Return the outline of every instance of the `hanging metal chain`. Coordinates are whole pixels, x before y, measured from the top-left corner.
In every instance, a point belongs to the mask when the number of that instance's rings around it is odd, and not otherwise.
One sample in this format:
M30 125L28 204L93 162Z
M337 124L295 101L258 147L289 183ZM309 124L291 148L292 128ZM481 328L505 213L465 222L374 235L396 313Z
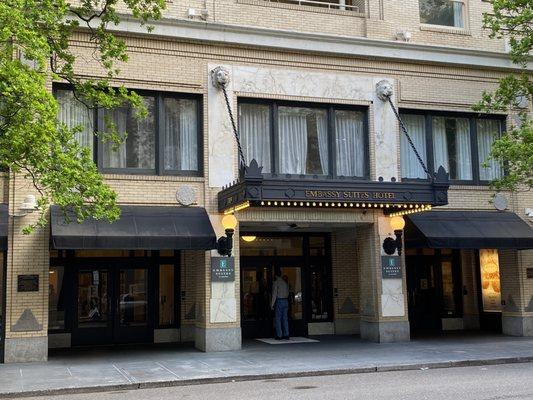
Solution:
M242 148L239 135L236 124L234 119L233 114L227 93L225 84L221 86L222 89L227 107L232 126L234 134L238 147L239 156L240 160L242 166L246 167L246 162Z
M389 95L388 100L388 101L392 108L395 115L399 122L401 129L405 135L407 139L409 144L414 152L418 160L424 171L431 180L433 178L432 177L427 168L416 148L397 110L390 96Z

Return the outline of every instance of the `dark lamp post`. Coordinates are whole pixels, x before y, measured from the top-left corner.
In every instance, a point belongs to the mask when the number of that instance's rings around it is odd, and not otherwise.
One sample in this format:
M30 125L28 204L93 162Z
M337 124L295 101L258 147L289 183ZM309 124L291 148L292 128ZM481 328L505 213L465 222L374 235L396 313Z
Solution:
M220 255L227 256L231 256L233 245L233 237L235 229L237 225L237 220L233 214L228 214L230 215L225 215L222 219L222 225L225 230L226 235L219 238L217 242L217 250Z
M405 221L403 217L401 216L391 217L390 223L391 227L394 231L394 233L396 237L396 245L398 253L398 255L401 255L402 251L402 236L403 230L405 226Z
M397 249L398 255L402 255L402 246L403 248L402 236L403 230L405 226L405 219L401 216L397 216L390 219L390 225L394 232L396 239L388 238L384 239L383 248L387 254L392 255Z

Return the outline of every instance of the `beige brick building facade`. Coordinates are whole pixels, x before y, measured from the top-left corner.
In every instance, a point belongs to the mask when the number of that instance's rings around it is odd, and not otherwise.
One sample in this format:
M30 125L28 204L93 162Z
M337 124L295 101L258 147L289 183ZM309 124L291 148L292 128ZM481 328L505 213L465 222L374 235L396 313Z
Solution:
M1 177L0 198L9 208L7 246L3 253L5 290L0 291L4 334L3 349L5 362L46 360L49 347L121 343L121 327L131 317L127 331L144 322L150 331L139 341L160 342L192 342L203 351L238 350L244 337L270 324L265 336L273 335L271 321L263 322L257 310L262 295L269 295L259 276L270 282L274 264L280 263L291 280L293 322L301 334L357 334L372 341L402 341L418 330L501 329L508 335L533 336L533 274L533 251L517 248L498 249L500 282L492 288L502 296L499 309L485 310L482 289L487 289L480 273L479 247L449 248L414 247L393 255L401 260L401 273L394 279L382 278L383 240L395 236L383 207L368 201L368 209L351 202L327 209L317 206L263 207L258 203L235 213L238 223L234 237L235 281L216 282L212 280L211 265L218 252L212 249L54 249L50 226L26 237L21 231L35 216L18 217L20 203L35 191L23 177L5 173ZM273 122L282 108L322 108L333 131L341 132L333 121L339 111L364 113L364 182L407 184L413 180L406 179L400 128L389 105L376 98L375 85L384 79L393 85L393 102L402 114L425 120L425 137L437 134L437 120L445 121L449 140L452 124L458 137L460 122L468 120L471 137L480 125L471 108L485 90L495 89L499 78L512 71L504 41L490 39L482 27L482 13L491 9L488 1L470 0L452 2L454 27L421 21L419 0L393 1L312 2L253 0L168 0L165 15L150 35L127 18L117 29L127 44L130 61L122 66L116 83L153 94L163 104L167 96L191 96L198 104L199 159L196 173L168 174L105 170L104 175L123 206L177 207L176 192L193 193L193 206L205 208L217 238L224 235L219 197L221 189L239 178L237 146L222 92L211 84L211 71L221 65L229 72L228 96L234 116L242 122L242 103L271 107L268 131L279 136L279 122ZM461 179L464 167L447 159L456 176L452 176L446 205L434 211L496 211L491 201L493 193L479 173L483 168L474 155L481 151L481 138L468 145L469 174ZM89 77L102 76L102 70L91 59L91 45L85 32L80 32L71 39L78 58L77 73ZM532 193L502 193L507 200L506 213L515 213L526 225L532 226L525 209L533 207ZM161 323L167 299L162 287L161 265L168 263L175 267L171 324ZM308 189L329 179L351 191L351 180L329 174L292 173L285 183L289 189L293 178L309 182ZM114 275L113 269L138 258L150 264L142 283L137 272ZM98 314L83 321L108 336L99 343L83 342L82 313ZM418 148L433 173L438 170L436 138ZM263 248L258 244L277 237L288 243L290 238L303 238L291 249ZM20 277L38 275L36 291L24 291L19 288ZM277 178L283 182L284 168L276 153L284 150L272 144L270 156L279 169ZM308 141L321 139L318 119L309 126ZM129 311L127 295L143 299L145 305ZM323 247L314 255L311 242L325 237ZM336 159L338 142L331 138L329 156ZM513 118L501 115L489 117L509 126ZM253 235L261 240L246 244L240 236ZM89 267L91 256L99 260L99 270ZM54 274L63 274L62 293ZM423 300L436 303L425 309L419 307ZM116 250L129 251L126 256L116 257ZM124 279L133 280L125 291ZM101 294L104 283L110 291Z

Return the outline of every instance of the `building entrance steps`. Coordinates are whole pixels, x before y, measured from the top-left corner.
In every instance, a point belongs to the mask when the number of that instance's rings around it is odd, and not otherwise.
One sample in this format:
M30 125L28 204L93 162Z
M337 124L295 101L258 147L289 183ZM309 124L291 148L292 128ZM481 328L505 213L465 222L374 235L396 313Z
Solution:
M256 341L244 341L242 350L216 353L203 353L181 345L170 345L145 347L131 346L108 348L77 349L52 352L47 363L8 364L0 365L0 398L48 394L118 390L245 380L383 371L521 362L533 361L533 338L507 336L491 334L467 334L463 333L426 337L402 343L373 343L361 340L355 336L319 336L317 342L295 344L288 346L274 346Z

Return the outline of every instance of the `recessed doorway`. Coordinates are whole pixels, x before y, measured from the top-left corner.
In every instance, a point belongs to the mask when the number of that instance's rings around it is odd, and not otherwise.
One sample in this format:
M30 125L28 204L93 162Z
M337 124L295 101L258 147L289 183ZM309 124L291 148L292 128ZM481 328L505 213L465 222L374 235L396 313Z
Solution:
M290 335L295 336L308 336L308 322L327 322L332 320L332 304L330 242L329 234L311 234L295 235L252 232L242 234L240 243L241 263L241 321L243 338L262 338L274 336L273 312L271 308L271 295L275 269L280 268L283 277L289 285L289 315ZM246 242L242 237L254 239Z
M72 339L74 345L106 344L113 343L143 343L152 341L153 328L149 317L153 312L153 302L149 294L149 286L153 284L149 278L148 267L133 267L125 265L117 266L107 266L101 265L97 267L80 267L77 271L76 288L74 292L76 296L76 304Z
M180 256L178 251L111 250L99 251L95 250L51 251L49 303L49 334L70 334L70 346L113 345L117 344L154 343L154 329L179 329L180 317Z
M405 257L406 263L409 318L412 334L419 334L435 332L445 330L455 321L462 319L463 315L463 303L462 299L463 293L460 255L458 251L447 249L417 249L408 251Z

